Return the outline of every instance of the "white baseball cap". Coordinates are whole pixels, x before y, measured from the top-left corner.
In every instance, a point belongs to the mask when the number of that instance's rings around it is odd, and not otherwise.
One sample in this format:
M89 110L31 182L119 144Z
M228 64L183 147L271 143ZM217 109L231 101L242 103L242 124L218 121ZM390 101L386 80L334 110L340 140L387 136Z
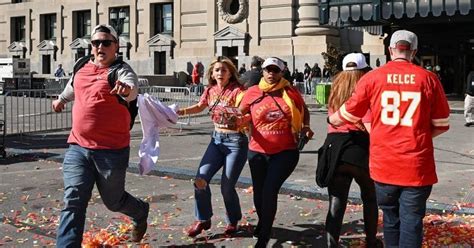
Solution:
M279 59L274 57L270 57L266 59L262 65L262 68L265 68L271 65L277 66L281 71L283 71L285 67L284 62Z
M117 41L119 40L118 37L117 33L114 28L110 25L106 24L100 24L93 28L91 35L92 38L93 36L93 35L99 32L103 32L110 33L115 39Z
M363 69L368 67L365 57L362 53L350 53L345 56L342 63L343 69L345 71L354 70L358 70ZM347 64L352 62L356 65L354 66L352 66L348 67Z
M390 41L390 47L392 48L396 48L400 50L410 50L412 51L417 49L418 41L416 34L410 31L404 30L398 30L392 34ZM396 44L401 41L409 42L410 46L409 47L404 45Z

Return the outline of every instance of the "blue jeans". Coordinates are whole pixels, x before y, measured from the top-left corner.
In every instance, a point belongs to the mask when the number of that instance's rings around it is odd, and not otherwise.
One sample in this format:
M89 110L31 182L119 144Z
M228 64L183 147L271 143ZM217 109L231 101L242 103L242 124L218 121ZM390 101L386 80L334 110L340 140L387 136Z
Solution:
M423 236L423 221L426 211L426 202L432 190L432 185L416 187L400 186L386 184L375 182L376 194L378 206L383 210L383 223L385 247L389 248L394 247L408 248L421 247Z
M270 238L273 223L277 209L278 194L281 187L284 182L293 172L299 160L299 150L286 150L272 155L270 155L249 151L248 156L251 173L254 194L253 198L258 217L259 218L257 226L258 234L259 239L265 240Z
M203 157L196 175L196 180L200 179L204 179L207 183L204 189L200 189L195 185L195 215L197 220L203 221L210 220L213 214L212 210L211 193L209 183L218 170L223 167L221 182L221 191L226 209L226 221L230 224L236 224L242 217L239 198L235 188L237 181L246 162L246 157L248 149L248 140L246 135L241 133L233 133L227 134L225 133L213 132L211 141Z
M312 90L311 93L312 95L316 94L316 85L320 84L321 82L321 77L314 77L312 78L311 79L311 86Z
M126 170L128 166L129 156L129 148L114 150L95 150L84 148L78 145L70 145L65 155L63 165L64 189L64 207L61 212L60 219L57 235L57 247L80 247L81 245L85 222L87 206L91 196L94 184L96 184L104 205L110 210L114 212L120 212L131 217L134 223L142 222L147 215L144 202L132 196L124 190Z

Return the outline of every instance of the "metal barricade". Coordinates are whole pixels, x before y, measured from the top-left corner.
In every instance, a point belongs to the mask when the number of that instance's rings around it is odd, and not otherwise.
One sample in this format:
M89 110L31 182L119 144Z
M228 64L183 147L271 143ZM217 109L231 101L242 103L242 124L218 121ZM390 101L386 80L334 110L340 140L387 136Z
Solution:
M72 115L71 111L72 107L72 103L66 105L65 109L60 113L55 113L52 109L52 101L57 98L52 95L58 95L61 91L61 89L56 89L50 90L40 89L38 90L14 90L9 92L5 95L3 100L4 108L4 118L6 134L16 134L37 132L41 131L56 130L71 128L72 122Z
M1 105L0 103L0 115L2 119L0 119L0 155L4 158L6 157L5 144L5 138L6 134L5 125L5 115L4 106L6 106L2 103Z
M63 77L61 78L49 78L45 79L44 86L44 88L49 95L47 96L52 97L57 97L62 91L65 87L69 80L69 77Z
M178 87L156 86L150 86L152 87L140 88L140 93L147 93L158 98L162 103L166 105L177 104L181 108L188 107L195 104L199 102L200 96L191 93L189 87ZM191 115L188 115L179 117L178 123L186 125L199 124L205 123L210 121L210 118L208 117L207 110L204 110L203 112Z
M4 133L9 135L45 131L68 129L72 127L72 110L73 102L66 104L63 112L57 113L52 110L52 103L63 90L68 79L63 80L58 82L63 85L55 87L52 81L48 82L50 86L48 89L23 90L12 90L3 96L3 109ZM139 79L139 93L148 93L155 96L166 105L177 104L181 108L190 106L199 102L200 96L191 93L188 87L178 87L146 86L149 82L145 79ZM178 123L186 125L200 124L205 123L210 121L206 109L202 112L194 115L181 116Z

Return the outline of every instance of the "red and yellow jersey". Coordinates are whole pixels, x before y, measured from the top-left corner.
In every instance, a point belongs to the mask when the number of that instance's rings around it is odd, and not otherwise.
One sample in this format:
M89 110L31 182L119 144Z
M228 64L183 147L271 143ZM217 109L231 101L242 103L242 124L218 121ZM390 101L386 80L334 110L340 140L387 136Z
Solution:
M244 87L238 83L234 82L231 82L222 88L218 85L214 85L206 88L202 95L200 99L200 103L210 108L214 106L215 107L227 107L229 106L236 107L237 103L237 99L240 93L244 91Z
M249 88L242 99L241 106L248 109L249 107L253 126L251 132L251 137L249 145L249 150L267 154L274 154L285 150L296 149L296 142L291 127L291 120L292 116L290 108L283 98L281 93L273 95L273 98L267 94L263 95L263 91L257 85ZM298 109L305 103L298 91L293 88L287 88L287 93L295 103Z
M435 167L432 137L432 129L449 129L449 106L441 84L435 74L406 61L392 61L381 67L368 73L361 78L351 98L337 111L340 117L347 122L356 123L370 109L372 116L370 139L370 174L375 181L390 184L404 186L416 186L431 185L437 182Z

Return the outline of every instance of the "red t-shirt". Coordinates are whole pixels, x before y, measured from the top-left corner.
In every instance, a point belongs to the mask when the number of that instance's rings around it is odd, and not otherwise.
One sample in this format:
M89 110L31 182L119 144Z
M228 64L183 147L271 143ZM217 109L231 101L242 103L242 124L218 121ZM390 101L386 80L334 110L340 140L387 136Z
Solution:
M406 61L392 62L368 73L361 78L352 96L338 111L340 117L347 122L356 122L370 109L372 113L372 118L370 138L370 175L377 182L403 186L418 186L431 185L437 182L435 167L432 137L432 129L449 130L449 106L441 84L435 74Z
M253 151L268 154L274 154L285 150L296 149L296 143L293 135L291 131L291 110L290 108L283 99L281 92L273 96L274 100L267 93L262 99L263 91L258 88L258 84L248 89L241 103L242 108L249 108L253 126L249 145L249 149ZM288 94L294 101L299 110L304 103L304 101L298 91L291 87L287 87ZM283 111L283 114L275 102L276 101ZM260 98L262 100L256 100Z
M109 68L102 68L98 67L92 63L88 63L76 73L74 80L74 87L75 101L73 107L73 116L72 129L67 143L75 143L83 147L93 149L121 149L129 146L130 138L129 126L130 120L130 115L126 107L118 102L117 96L109 93L111 90L107 77Z

